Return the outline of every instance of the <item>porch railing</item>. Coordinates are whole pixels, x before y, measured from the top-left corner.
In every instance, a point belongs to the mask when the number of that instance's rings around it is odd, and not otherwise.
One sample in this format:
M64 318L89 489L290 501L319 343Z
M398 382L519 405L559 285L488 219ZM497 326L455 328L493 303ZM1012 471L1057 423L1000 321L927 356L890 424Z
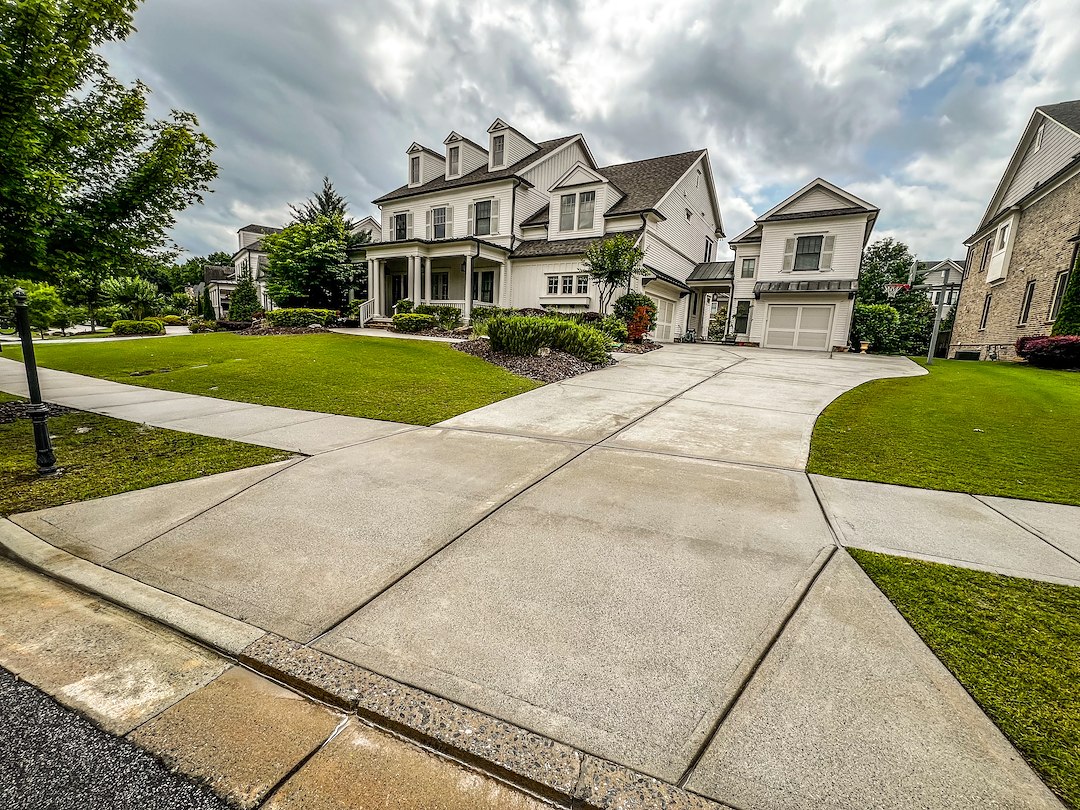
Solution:
M358 321L362 327L373 317L375 301L373 298L364 302L360 307L358 311Z

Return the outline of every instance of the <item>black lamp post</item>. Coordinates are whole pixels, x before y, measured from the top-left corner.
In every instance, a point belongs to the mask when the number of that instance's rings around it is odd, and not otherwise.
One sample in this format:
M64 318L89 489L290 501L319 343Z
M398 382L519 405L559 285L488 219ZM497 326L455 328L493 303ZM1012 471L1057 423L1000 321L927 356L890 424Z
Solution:
M40 475L51 475L57 473L56 460L49 433L47 421L48 410L42 400L30 324L26 292L20 288L14 291L16 326L21 339L24 365L28 383L30 403L28 414L32 420L36 451L36 463Z

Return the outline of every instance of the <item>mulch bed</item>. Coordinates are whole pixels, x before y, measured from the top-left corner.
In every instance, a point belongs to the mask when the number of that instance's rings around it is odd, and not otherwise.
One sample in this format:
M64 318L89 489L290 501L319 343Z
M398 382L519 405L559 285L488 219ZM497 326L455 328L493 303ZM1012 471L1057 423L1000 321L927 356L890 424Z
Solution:
M30 404L26 402L0 402L0 424L7 424L12 423L21 418L29 418L28 409L30 408ZM51 403L46 403L49 418L74 412L74 409Z
M326 328L320 326L314 327L254 327L234 332L234 334L252 336L291 335L310 334L315 333L328 332Z
M617 350L624 353L641 354L662 348L662 344L657 343L649 340L643 340L642 344L625 343Z
M560 381L602 368L606 365L596 365L585 362L571 355L553 350L546 356L518 356L495 352L487 339L477 339L455 344L451 348L480 358L486 361L499 366L517 375L545 383L551 383Z

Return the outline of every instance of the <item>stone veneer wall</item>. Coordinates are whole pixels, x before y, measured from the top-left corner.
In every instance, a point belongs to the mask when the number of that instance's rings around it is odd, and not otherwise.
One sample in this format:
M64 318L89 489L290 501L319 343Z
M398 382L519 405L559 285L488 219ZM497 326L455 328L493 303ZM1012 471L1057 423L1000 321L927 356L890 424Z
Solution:
M985 360L989 347L997 344L999 359L1015 358L1014 343L1019 337L1029 335L1049 335L1052 325L1048 318L1055 282L1059 273L1070 268L1075 246L1069 239L1077 235L1080 224L1080 175L1077 175L1021 213L1006 279L992 284L985 282L986 270L981 265L985 242L994 234L974 244L968 251L967 270L963 283L948 355L953 356L957 350L980 350ZM1036 282L1029 319L1024 327L1017 326L1027 283L1033 278ZM993 295L986 328L980 331L979 324L987 292Z

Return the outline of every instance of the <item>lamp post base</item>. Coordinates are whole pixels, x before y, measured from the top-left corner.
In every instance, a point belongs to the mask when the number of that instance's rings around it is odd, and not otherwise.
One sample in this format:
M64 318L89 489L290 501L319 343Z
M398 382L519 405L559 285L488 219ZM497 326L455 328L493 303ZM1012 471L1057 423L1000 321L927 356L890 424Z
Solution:
M43 476L54 475L59 471L56 462L55 453L52 446L47 423L48 407L43 404L34 404L28 410L28 414L32 422L36 449L36 463L39 474Z

